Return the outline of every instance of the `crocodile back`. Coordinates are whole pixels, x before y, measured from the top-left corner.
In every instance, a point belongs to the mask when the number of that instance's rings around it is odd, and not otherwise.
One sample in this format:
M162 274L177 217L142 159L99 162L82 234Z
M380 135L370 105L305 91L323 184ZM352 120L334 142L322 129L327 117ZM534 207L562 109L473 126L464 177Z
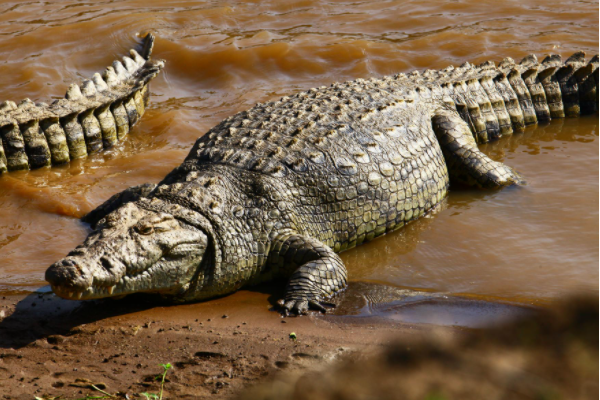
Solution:
M354 81L310 90L271 103L261 104L224 120L197 141L181 168L185 170L204 169L208 166L227 167L242 180L252 179L262 181L264 185L282 188L279 196L284 203L290 205L279 218L289 222L285 228L313 236L329 245L336 251L341 251L400 227L430 210L445 196L448 185L448 174L441 151L431 127L431 116L434 109L440 106L440 100L432 96L425 96L403 86L393 78Z

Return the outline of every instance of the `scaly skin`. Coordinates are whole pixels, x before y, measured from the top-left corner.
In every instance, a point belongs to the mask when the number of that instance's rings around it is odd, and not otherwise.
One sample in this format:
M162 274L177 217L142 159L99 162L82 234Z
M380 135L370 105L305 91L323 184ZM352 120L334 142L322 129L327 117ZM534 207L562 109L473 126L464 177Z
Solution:
M346 286L347 273L338 253L397 229L429 212L445 197L451 180L486 188L522 183L520 176L511 169L488 158L478 150L476 144L521 130L526 125L558 116L597 112L597 56L586 66L583 53L577 53L564 64L554 56L539 64L533 55L518 65L506 58L497 68L490 61L476 68L467 63L463 67L343 83L314 89L255 107L226 119L197 140L185 161L158 184L133 187L111 198L88 216L86 220L97 226L86 243L48 269L46 277L57 294L66 298L94 298L138 292L158 292L178 302L193 301L229 293L241 287L282 276L289 279L282 308L297 313L306 313L309 308L324 310L320 302ZM171 248L160 239L174 228L185 244L192 235L206 234L205 251L199 259L198 248L172 262ZM135 284L122 284L124 277L136 275ZM171 218L171 225L151 222ZM149 271L146 277L139 278L141 269ZM160 266L157 279L154 265Z
M143 39L141 54L131 49L131 57L123 57L123 63L115 61L112 66L107 68L103 75L95 74L91 80L84 81L81 87L74 84L70 86L64 99L58 100L49 105L42 103L35 104L27 98L18 104L7 100L0 105L0 175L8 171L39 168L44 166L61 164L113 146L126 135L144 113L148 102L150 80L157 75L164 66L164 61L150 61L154 38L153 34L149 34Z

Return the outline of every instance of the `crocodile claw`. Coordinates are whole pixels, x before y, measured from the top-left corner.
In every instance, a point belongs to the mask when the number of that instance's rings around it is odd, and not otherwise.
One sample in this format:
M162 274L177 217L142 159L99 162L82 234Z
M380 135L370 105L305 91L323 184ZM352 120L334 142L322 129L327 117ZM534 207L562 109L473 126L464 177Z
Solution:
M315 310L321 312L325 314L327 310L319 301L315 300L286 300L281 299L277 303L282 312L285 317L291 314L294 314L298 316L303 315L307 315L310 309Z

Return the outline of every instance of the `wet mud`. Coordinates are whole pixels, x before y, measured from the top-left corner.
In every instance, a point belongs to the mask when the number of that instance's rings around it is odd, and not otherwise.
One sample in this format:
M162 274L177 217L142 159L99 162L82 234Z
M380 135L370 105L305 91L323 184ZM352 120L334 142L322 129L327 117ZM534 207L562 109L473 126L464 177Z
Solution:
M0 299L0 398L13 399L61 395L66 398L80 398L86 395L100 395L89 384L113 394L134 396L143 392L159 392L156 376L163 370L158 364L173 364L166 387L165 398L228 398L253 384L284 371L301 371L329 363L347 354L381 346L400 336L407 339L431 335L449 338L469 332L470 328L498 324L510 319L536 315L541 310L440 294L398 289L375 283L357 282L331 300L332 307L327 315L315 313L300 318L284 316L276 310L276 300L283 294L269 285L256 287L253 291L242 290L232 295L206 302L174 306L148 295L132 295L121 300L69 301L58 298L45 289L25 296L5 296Z
M91 383L109 393L133 396L143 392L158 393L160 384L154 379L162 370L159 364L172 363L165 389L165 398L189 399L204 398L228 398L250 385L287 370L303 370L333 360L346 353L387 342L392 334L421 335L439 329L442 336L460 334L462 328L406 324L391 320L384 324L375 319L353 321L343 316L313 314L302 318L286 318L271 310L277 294L267 286L252 292L243 290L227 297L190 305L171 306L144 295L131 296L119 301L110 300L83 302L62 300L49 293L33 293L27 296L5 296L0 299L0 312L4 317L0 321L0 399L30 399L34 396L51 398L59 395L69 399L102 394L92 388Z

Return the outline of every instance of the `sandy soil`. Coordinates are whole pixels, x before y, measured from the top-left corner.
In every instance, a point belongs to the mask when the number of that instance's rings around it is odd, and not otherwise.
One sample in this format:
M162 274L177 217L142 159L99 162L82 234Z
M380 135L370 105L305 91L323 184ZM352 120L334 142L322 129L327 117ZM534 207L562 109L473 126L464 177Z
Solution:
M465 330L451 327L440 328L433 325L396 322L375 316L355 318L313 314L299 318L283 317L272 309L277 294L258 288L253 291L241 291L229 296L202 303L173 306L158 303L154 298L131 296L122 300L81 303L57 299L53 294L8 295L0 299L0 399L32 399L36 396L45 399L75 399L104 395L92 388L92 384L107 393L124 398L135 398L140 392L159 393L160 382L154 378L162 372L160 364L171 363L174 367L167 372L164 393L165 399L227 398L245 388L283 371L308 368L313 364L333 359L353 351L387 344L392 336L418 336L435 331L440 335L452 336ZM289 338L293 331L297 339Z

